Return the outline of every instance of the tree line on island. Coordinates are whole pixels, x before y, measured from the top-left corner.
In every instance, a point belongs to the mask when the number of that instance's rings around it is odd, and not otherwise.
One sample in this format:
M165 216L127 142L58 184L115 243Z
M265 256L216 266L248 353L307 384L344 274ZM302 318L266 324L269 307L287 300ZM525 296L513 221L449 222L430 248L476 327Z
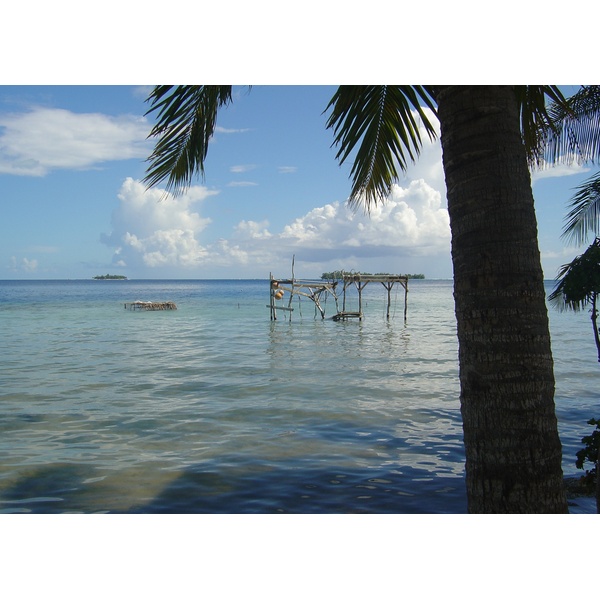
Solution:
M398 275L387 273L376 273L374 274L366 272L355 272L349 273L344 271L336 270L338 271L326 272L322 273L321 278L323 280L330 280L343 279L344 275L350 275L348 274L365 276L386 277L397 277L395 276L405 277L409 279L425 279L425 274L404 274Z
M126 280L127 278L126 276L120 275L113 275L108 274L104 275L98 275L93 277L93 279L98 280Z

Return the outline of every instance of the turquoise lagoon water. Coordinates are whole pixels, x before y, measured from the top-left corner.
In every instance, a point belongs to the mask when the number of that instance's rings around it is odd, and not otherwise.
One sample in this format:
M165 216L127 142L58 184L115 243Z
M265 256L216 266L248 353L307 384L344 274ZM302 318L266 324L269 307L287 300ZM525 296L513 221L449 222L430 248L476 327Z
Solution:
M368 285L364 297L365 319L340 322L318 317L310 301L295 302L291 321L280 312L278 321L269 320L267 280L78 281L0 281L0 511L6 513L464 513L466 509L455 324L451 281L410 280L407 322L403 318L404 290L393 291L392 319L385 319L385 289L379 284ZM574 467L575 453L591 428L585 422L598 414L598 366L589 315L550 311L557 385L556 400L566 475L582 473ZM177 311L136 312L124 309L124 304L135 300L174 301ZM337 312L331 298L325 306L328 318ZM356 296L351 296L346 309L356 310Z

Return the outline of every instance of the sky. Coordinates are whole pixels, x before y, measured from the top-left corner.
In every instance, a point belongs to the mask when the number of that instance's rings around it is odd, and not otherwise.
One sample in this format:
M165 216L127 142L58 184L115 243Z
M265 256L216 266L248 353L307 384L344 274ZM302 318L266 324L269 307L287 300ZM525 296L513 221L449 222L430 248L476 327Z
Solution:
M367 213L361 208L350 208L346 202L350 190L349 165L338 165L332 131L326 129L326 106L336 86L316 85L282 85L234 86L234 102L220 112L205 167L205 179L198 178L184 195L173 197L160 185L148 190L143 182L154 141L147 139L154 117L147 115L149 86L105 85L61 85L38 86L0 85L0 200L3 214L0 229L0 279L86 279L104 273L121 274L133 279L162 278L258 278L290 276L293 256L296 277L313 278L332 270L423 274L428 278L451 278L450 233L439 141L426 140L419 159L393 188L388 200ZM592 174L588 166L552 167L532 174L544 276L553 279L559 267L581 252L565 245L560 239L567 202L576 186Z

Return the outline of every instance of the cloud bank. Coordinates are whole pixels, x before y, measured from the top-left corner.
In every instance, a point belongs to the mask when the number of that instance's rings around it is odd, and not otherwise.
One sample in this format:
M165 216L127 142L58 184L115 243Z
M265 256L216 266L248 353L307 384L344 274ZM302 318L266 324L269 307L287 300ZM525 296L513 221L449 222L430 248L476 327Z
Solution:
M405 187L395 184L387 201L371 209L369 214L351 209L344 203L334 202L315 208L286 225L279 231L271 231L268 221L243 220L236 225L229 238L203 242L203 238L210 240L210 220L202 217L199 211L203 201L217 193L202 186L193 187L185 194L176 198L159 189L146 190L140 182L128 178L123 184L118 196L121 203L112 216L113 231L101 239L114 250L113 265L125 268L167 268L188 271L190 277L196 277L206 269L235 269L243 271L249 277L261 277L271 267L288 266L292 255L299 261L315 265L353 266L346 261L370 258L395 259L402 257L426 257L445 256L449 255L450 235L448 213L442 203L441 194L422 179L412 181Z
M377 269L396 273L400 269L410 270L409 264L443 264L439 271L450 273L450 231L439 141L430 142L423 130L424 145L418 163L411 166L400 184L394 185L388 198L367 212L349 208L344 201L324 202L275 231L268 221L241 220L223 238L213 232L217 227L202 215L202 203L219 192L201 186L192 187L185 194L175 197L158 188L148 190L139 182L129 178L124 182L118 195L120 202L112 217L112 233L102 236L102 241L113 249L113 265L131 270L145 269L150 277L222 277L226 273L244 277L264 277L270 269L288 272L291 258L295 256L299 270L312 274L340 268L369 270L368 261L372 260ZM252 164L238 164L230 168L230 172L242 174L257 168ZM282 173L294 173L296 168L287 166L279 169ZM247 181L239 181L237 186L252 185Z

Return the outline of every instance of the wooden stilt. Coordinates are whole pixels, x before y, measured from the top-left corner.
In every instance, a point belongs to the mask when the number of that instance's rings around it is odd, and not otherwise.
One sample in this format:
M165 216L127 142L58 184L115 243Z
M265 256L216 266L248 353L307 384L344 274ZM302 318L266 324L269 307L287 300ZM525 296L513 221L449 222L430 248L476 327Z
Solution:
M391 291L394 284L393 282L389 283L390 282L382 282L382 283L387 290L387 304L386 317L389 321L390 316L391 296Z

